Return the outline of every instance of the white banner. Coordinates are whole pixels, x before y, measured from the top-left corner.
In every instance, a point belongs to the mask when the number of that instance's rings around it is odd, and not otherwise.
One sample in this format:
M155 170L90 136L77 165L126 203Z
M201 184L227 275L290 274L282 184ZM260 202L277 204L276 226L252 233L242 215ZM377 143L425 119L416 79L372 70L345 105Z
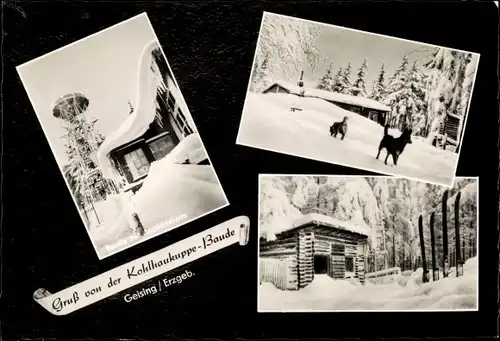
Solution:
M35 291L33 297L41 306L54 315L66 315L87 306L141 283L217 251L236 243L247 245L249 237L249 218L245 216L240 216L227 221L172 245L166 247L89 279L53 294L42 288Z

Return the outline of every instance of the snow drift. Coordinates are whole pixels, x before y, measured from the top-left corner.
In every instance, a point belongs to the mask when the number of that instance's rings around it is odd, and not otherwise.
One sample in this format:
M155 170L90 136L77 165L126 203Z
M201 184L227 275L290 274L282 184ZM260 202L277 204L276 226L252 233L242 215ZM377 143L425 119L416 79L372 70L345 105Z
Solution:
M132 213L137 213L140 218L147 237L168 231L228 204L226 197L218 181L215 171L211 165L201 165L195 164L208 158L198 134L191 134L180 142L166 157L151 163L149 173L139 190L135 195L124 193L114 196L109 196L107 202L112 202L116 205L117 217L110 223L90 230L91 237L102 254L110 252L109 244L124 241L128 245L141 238L133 231L136 224L132 217ZM190 164L184 164L187 160Z
M326 275L316 275L312 283L308 286L298 291L285 291L279 290L270 283L263 283L259 289L259 311L313 311L328 310L332 311L381 310L474 310L478 309L477 295L478 291L478 270L477 257L468 260L464 266L464 276L443 278L437 281L422 284L420 280L422 270L420 269L408 276L403 274L389 283L383 284L372 284L368 283L364 286L352 280L334 280Z
M211 165L181 164L187 158L190 162L203 160L207 157L197 134L191 134L188 138L184 139L169 155L151 164L149 174L141 188L132 199L132 203L146 229L159 223L166 217L174 218L185 215L191 220L223 206L227 203L217 179L215 172Z
M402 176L448 186L452 184L458 154L436 148L422 140L414 138L412 144L407 146L400 158L397 166L393 166L391 160L385 165L385 151L381 153L381 159L375 159L380 141L384 133L381 125L358 114L341 108L322 99L285 94L257 94L248 92L240 126L237 143L253 147L326 162L340 164L385 174ZM342 120L344 116L348 117L349 130L344 140L336 139L330 136L329 129L333 122ZM390 135L399 136L400 131L390 129ZM302 108L302 111L291 112L290 107Z

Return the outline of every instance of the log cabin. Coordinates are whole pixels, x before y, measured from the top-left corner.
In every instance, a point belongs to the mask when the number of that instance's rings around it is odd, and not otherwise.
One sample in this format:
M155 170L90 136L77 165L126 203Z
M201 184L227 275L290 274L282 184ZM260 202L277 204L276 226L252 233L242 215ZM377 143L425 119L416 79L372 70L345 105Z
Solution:
M313 280L315 275L325 274L334 279L342 279L353 278L363 284L365 283L365 254L368 247L368 239L371 231L365 226L360 226L336 219L326 215L317 213L309 213L298 219L292 224L275 235L275 239L271 240L261 237L259 251L261 259L271 258L280 260L287 263L286 290L299 290L310 284Z
M291 94L306 97L310 97L322 99L343 109L356 113L373 121L374 121L383 126L386 122L387 113L390 112L391 108L375 100L359 96L352 96L331 91L309 88L305 88L283 81L274 82L274 83L263 91L264 94L273 93L278 93Z

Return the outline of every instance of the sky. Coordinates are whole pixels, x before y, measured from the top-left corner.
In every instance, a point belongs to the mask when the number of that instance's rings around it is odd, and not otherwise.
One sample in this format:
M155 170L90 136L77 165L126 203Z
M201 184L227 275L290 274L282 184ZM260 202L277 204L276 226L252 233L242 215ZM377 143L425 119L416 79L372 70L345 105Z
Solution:
M28 62L18 67L18 72L58 163L61 167L67 163L64 145L66 141L60 137L65 133L61 120L52 116L52 109L57 99L69 93L78 92L83 92L89 100L89 105L86 115L90 118L97 118L96 128L105 136L116 130L130 112L128 101L135 107L136 97L136 89L137 67L142 50L148 43L157 38L151 25L146 15L142 14L55 51Z
M350 30L330 25L320 24L320 35L316 42L316 46L326 60L313 72L310 67L305 67L304 77L306 86L316 86L331 62L335 73L339 67L346 67L350 60L352 68L351 80L354 82L356 78L356 74L366 56L368 62L368 69L365 83L368 91L370 90L373 82L379 74L382 63L385 63L386 76L386 80L391 76L401 63L403 56L407 53L410 65L416 60L423 61L428 60L431 46L423 43L419 43L402 40L387 36L381 36L359 31Z

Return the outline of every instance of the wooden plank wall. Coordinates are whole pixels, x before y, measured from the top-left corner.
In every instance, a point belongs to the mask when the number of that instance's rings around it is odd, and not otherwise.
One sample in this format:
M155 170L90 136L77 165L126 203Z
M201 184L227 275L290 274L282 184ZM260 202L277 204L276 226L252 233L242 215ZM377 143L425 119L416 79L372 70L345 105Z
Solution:
M364 274L365 268L364 264L365 260L363 245L364 241L352 234L333 230L327 227L319 227L314 230L314 251L318 254L331 255L331 245L339 244L344 245L344 263L345 261L345 256L353 257L355 269L355 278L357 279L363 284L365 283ZM332 269L330 269L326 272L332 277L333 276ZM345 275L345 263L343 273L342 279ZM336 258L336 262L340 262L340 258Z
M312 282L314 278L314 251L313 247L314 235L312 227L306 227L298 230L298 282L299 288L303 288Z
M259 252L261 258L271 258L283 261L288 264L287 279L287 284L286 286L288 290L299 290L298 281L298 234L295 232L282 236L281 238L271 242L267 242L261 238L260 243Z
M345 279L345 244L331 244L331 273L328 275L334 279Z
M355 278L357 278L361 284L365 285L365 243L358 243L357 248L357 255L355 259L354 258L355 264Z
M273 284L277 288L283 290L296 290L296 285L289 281L290 271L290 267L287 261L269 257L267 258L260 258L259 263L260 283L268 282Z

